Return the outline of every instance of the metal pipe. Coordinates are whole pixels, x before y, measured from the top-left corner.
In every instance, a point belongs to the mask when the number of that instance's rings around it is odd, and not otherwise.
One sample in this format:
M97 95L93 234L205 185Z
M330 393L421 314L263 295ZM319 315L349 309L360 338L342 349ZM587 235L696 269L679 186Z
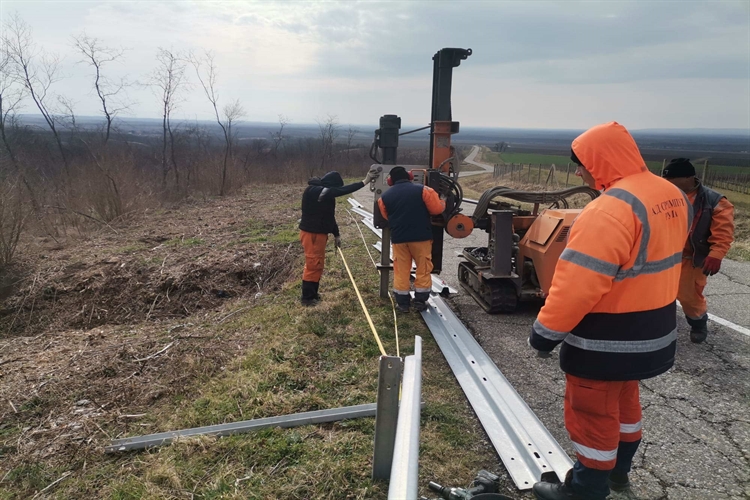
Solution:
M338 421L346 419L376 416L376 403L347 407L313 411L289 415L271 417L245 421L201 427L114 440L104 450L108 453L144 449L169 444L176 438L205 435L218 436L225 436L276 427L288 428L298 426Z
M419 448L421 384L421 358L422 338L415 335L414 355L405 357L402 387L402 397L399 412L388 496L388 500L416 500L418 489L418 470Z

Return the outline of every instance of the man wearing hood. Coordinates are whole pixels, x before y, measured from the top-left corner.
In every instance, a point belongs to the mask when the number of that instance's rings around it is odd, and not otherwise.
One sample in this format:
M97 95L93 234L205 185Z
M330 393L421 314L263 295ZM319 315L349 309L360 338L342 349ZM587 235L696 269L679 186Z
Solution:
M328 172L321 178L314 177L308 181L308 186L303 194L301 207L302 215L299 226L300 232L300 237L305 253L305 265L303 274L301 303L306 306L315 305L320 299L318 292L320 279L324 270L325 256L325 250L329 233L333 233L337 249L341 245L340 234L335 217L335 198L355 192L378 177L379 173L372 168L367 174L363 181L344 186L343 180L340 174L335 171Z
M672 159L663 171L662 176L686 193L693 208L695 216L684 248L680 287L678 296L688 323L691 327L690 338L693 343L704 342L708 334L708 326L707 303L703 293L708 277L718 273L723 259L729 250L733 241L734 225L734 208L725 196L702 185L696 175L694 167L687 158Z
M649 172L634 140L624 127L614 121L591 128L573 141L571 159L578 164L578 173L593 188L604 191L602 195L587 205L571 227L568 243L557 264L548 297L532 328L529 344L545 358L561 342L560 364L567 377L564 407L565 423L578 459L563 483L536 483L533 488L536 498L544 500L604 500L611 488L619 491L629 487L628 474L642 435L641 410L638 381L664 373L673 366L676 346L676 299L679 286L683 244L691 223L692 211L685 195L671 183Z

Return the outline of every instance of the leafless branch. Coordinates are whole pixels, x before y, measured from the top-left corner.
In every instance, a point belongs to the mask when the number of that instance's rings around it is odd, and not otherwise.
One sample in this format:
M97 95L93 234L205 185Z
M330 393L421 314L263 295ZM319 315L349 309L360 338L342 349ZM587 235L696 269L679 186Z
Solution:
M85 32L73 39L73 45L83 57L82 61L94 69L94 89L101 103L102 111L106 120L106 126L104 138L105 145L110 137L113 121L119 113L129 107L128 99L125 90L129 85L125 80L115 83L110 82L102 72L104 67L120 59L124 53L124 49L102 46L100 39L88 36Z

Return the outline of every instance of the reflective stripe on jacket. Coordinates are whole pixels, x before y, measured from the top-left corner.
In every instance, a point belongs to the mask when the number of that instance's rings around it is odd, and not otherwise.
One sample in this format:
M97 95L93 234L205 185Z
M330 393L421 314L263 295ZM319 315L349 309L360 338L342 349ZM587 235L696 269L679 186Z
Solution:
M560 354L561 367L565 372L579 377L598 380L635 380L653 377L669 369L673 365L676 341L676 303L684 242L689 228L692 211L684 193L667 181L649 172L633 139L624 127L614 122L592 128L573 142L573 151L594 178L603 195L587 205L571 228L568 243L557 264L549 294L533 328L530 342L536 349L547 351L564 341Z
M445 210L445 203L432 188L419 184L415 184L407 180L399 180L378 199L378 206L383 217L388 220L391 231L391 243L405 243L432 240L432 228L430 215L438 215Z
M691 258L695 267L702 267L706 257L711 256L718 259L724 259L733 241L734 227L734 208L724 195L704 186L700 183L696 189L687 195L693 207L695 218L685 248L684 254Z

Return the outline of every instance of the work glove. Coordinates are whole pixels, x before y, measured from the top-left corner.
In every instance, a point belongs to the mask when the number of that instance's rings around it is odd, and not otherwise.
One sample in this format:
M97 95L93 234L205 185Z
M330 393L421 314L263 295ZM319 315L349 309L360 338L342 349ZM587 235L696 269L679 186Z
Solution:
M722 259L714 258L716 257L706 256L703 266L703 274L707 276L711 276L716 274L720 271Z
M530 342L530 338L531 337L527 338L527 343L530 347L536 351L538 357L541 358L550 358L553 352L549 351L542 351L534 349Z
M336 248L340 248L341 246L341 240L340 236L335 236L334 239L335 246Z
M363 181L365 185L369 184L372 180L374 180L378 178L380 174L380 172L377 167L372 167L368 172L366 176ZM381 169L382 171L382 167L380 167Z

